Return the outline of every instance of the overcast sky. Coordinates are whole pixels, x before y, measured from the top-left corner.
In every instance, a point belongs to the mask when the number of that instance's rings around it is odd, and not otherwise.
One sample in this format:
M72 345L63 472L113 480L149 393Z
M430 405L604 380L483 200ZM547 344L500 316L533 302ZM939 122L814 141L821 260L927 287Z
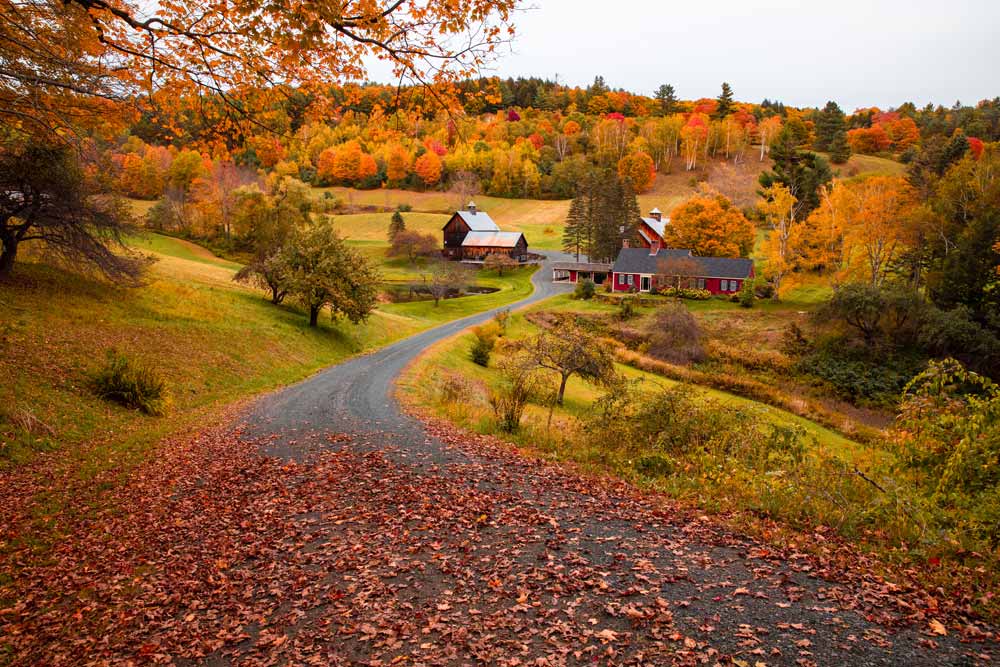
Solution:
M599 73L613 87L650 95L662 83L672 83L683 100L717 96L722 80L731 83L738 101L759 102L766 98L797 106L819 106L834 98L847 112L861 106L894 107L904 102L953 104L957 99L966 104L1000 95L1000 0L800 0L526 0L537 8L521 13L516 20L518 34L510 52L505 52L493 71L500 76L543 76L571 85L586 85Z

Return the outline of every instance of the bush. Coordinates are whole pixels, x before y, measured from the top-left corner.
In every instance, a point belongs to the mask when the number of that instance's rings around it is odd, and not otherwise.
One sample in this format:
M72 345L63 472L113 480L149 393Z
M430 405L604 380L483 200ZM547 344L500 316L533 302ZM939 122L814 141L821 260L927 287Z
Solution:
M754 307L755 295L754 281L750 280L745 280L739 293L739 302L742 308L750 308Z
M577 282L573 297L574 299L583 300L589 300L593 298L596 292L596 286L594 282L590 280L583 280Z
M694 300L708 300L712 298L712 293L706 289L668 287L664 287L659 290L659 294L670 297Z
M497 340L503 333L500 325L495 320L488 323L474 328L473 332L476 338L471 349L470 354L471 360L478 365L485 367L489 365L490 357L495 346Z
M165 380L154 370L136 363L118 352L109 351L105 367L95 376L94 383L97 394L102 398L119 403L130 409L137 409L146 414L153 415L163 415L169 404L169 396Z
M509 308L505 308L496 312L493 317L493 321L499 328L500 332L498 335L502 337L506 332L510 322L511 312Z
M529 401L537 392L539 381L533 367L524 363L523 359L513 356L502 359L499 365L502 381L500 385L490 389L489 402L501 430L508 433L513 433L519 430L521 419Z
M620 300L619 305L618 318L623 321L630 319L636 315L636 310L634 301L634 297L624 297Z
M649 331L649 343L647 351L650 356L673 363L684 364L701 361L706 357L702 344L702 335L698 322L681 302L673 302L666 304L657 310Z

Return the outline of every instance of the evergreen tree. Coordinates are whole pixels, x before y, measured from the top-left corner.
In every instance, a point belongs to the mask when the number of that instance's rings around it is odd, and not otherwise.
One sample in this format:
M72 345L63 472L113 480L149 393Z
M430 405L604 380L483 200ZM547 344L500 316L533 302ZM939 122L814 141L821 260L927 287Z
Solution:
M798 142L793 131L786 126L780 133L771 147L770 154L774 162L773 170L760 174L759 184L765 189L777 183L784 185L796 199L793 214L796 219L802 219L819 206L819 188L832 180L832 173L827 162L817 154L799 149Z
M676 94L674 87L670 84L662 84L655 93L655 98L659 101L662 114L666 116L674 112L678 100Z
M564 252L575 255L576 261L580 261L580 253L586 251L585 246L587 226L589 218L587 207L587 198L582 188L578 188L577 193L571 202L563 233L562 246Z
M829 101L824 108L815 114L815 138L813 145L815 150L827 152L831 151L831 147L838 134L846 132L846 120L843 112L835 102Z
M728 83L723 82L720 96L717 98L718 104L716 111L716 118L723 119L727 117L733 110L733 92L731 87Z
M396 210L393 214L388 229L388 237L390 242L394 240L398 234L406 229L405 222L400 211Z
M843 164L847 162L851 154L850 146L847 140L846 130L842 129L834 135L828 149L831 161L835 164Z
M626 241L633 246L638 239L638 225L640 210L634 189L628 181L622 181L609 171L597 179L594 189L596 195L592 211L593 229L592 251L589 255L592 261L613 262Z

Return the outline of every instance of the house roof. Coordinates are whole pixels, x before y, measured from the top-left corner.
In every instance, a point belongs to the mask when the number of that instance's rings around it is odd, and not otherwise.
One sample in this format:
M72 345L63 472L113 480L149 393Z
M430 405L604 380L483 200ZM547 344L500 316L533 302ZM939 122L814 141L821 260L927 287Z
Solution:
M468 226L471 231L476 232L496 232L500 230L499 226L491 219L489 215L481 211L473 212L466 210L455 211Z
M745 258L732 258L700 257L692 255L691 251L686 249L661 249L654 255L646 248L623 248L620 252L613 268L614 273L633 273L653 275L662 274L666 268L662 266L663 260L688 258L697 263L697 273L691 277L731 278L744 279L749 277L753 266L752 260Z
M515 247L520 239L523 238L523 234L519 232L485 231L471 231L465 237L462 242L462 247L496 247L511 248Z
M641 220L654 231L658 234L661 239L664 237L666 224L669 224L669 218L665 221L656 219L651 217L642 217Z

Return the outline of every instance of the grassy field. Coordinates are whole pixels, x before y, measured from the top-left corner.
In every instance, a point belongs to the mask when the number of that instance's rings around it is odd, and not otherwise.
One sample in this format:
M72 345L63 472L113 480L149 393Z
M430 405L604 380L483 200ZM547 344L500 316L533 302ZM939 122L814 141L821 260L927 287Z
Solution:
M499 380L496 370L475 365L470 359L470 351L475 338L472 333L465 333L431 347L406 371L399 384L402 396L412 403L453 420L463 427L482 433L495 433L496 428L483 397L470 397L466 408L456 412L445 409L440 402L439 390L442 373L452 372L468 379L485 393L486 388ZM800 427L807 439L826 451L860 463L871 454L867 448L825 427L783 410L710 388L687 385L700 397L716 401L720 404L754 411L771 424ZM574 376L568 383L564 406L555 410L554 421L566 432L574 432L568 425L573 419L587 415L601 390ZM677 386L677 382L617 363L617 370L628 379L640 379L653 391L658 387ZM513 315L508 335L515 338L537 333L538 329L520 314ZM578 306L566 297L555 297L528 310L577 310ZM543 423L547 416L547 408L535 405L529 407L525 422ZM521 446L533 448L537 429L512 436ZM577 458L573 450L574 442L566 441L560 455L569 458ZM590 302L587 306L595 310L614 311L614 306Z
M237 264L215 257L195 244L163 236L149 235L132 241L135 247L156 257L148 286L127 290L30 262L18 264L13 282L0 291L0 342L5 352L0 357L0 466L24 462L41 450L59 449L88 459L76 461L82 471L110 457L139 452L171 431L204 418L214 407L300 379L324 366L439 323L518 299L530 293L530 268L503 276L484 275L479 283L499 288L498 292L443 301L437 308L429 301L380 305L367 322L356 326L322 319L319 327L311 330L303 314L292 305L273 306L258 292L238 286L231 279ZM97 398L90 388L91 377L103 364L106 351L116 349L158 370L170 385L174 406L168 418L146 417ZM27 430L22 426L30 421L36 426Z

